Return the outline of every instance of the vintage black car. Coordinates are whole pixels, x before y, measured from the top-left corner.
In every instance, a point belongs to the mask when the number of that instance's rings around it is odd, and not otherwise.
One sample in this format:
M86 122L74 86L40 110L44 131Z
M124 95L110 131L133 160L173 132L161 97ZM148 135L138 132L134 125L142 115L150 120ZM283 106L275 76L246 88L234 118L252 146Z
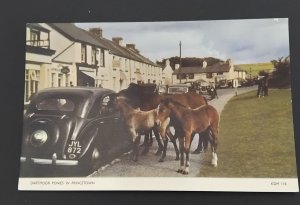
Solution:
M66 88L53 88L45 89L37 93L32 99L24 116L23 138L23 142L21 158L21 171L20 175L24 177L29 176L55 176L57 173L69 176L76 175L86 175L96 169L101 165L106 163L125 152L130 150L131 145L129 136L124 124L118 112L110 103L115 93L111 90L102 88L74 87Z

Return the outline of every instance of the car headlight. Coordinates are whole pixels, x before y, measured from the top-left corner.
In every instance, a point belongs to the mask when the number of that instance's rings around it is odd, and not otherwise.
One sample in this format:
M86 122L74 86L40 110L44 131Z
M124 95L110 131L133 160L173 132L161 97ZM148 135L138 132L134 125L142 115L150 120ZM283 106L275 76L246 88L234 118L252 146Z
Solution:
M48 138L47 132L43 130L35 130L37 131L33 132L32 136L31 134L30 142L34 147L38 147L44 145Z

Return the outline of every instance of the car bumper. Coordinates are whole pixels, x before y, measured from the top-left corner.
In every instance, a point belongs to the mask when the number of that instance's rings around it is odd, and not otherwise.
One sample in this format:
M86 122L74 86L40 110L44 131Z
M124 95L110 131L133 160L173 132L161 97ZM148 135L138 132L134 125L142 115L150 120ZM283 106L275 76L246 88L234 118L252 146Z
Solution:
M50 165L67 166L74 166L78 165L78 160L65 160L49 159L33 158L20 157L21 164L22 163L30 163L42 165Z

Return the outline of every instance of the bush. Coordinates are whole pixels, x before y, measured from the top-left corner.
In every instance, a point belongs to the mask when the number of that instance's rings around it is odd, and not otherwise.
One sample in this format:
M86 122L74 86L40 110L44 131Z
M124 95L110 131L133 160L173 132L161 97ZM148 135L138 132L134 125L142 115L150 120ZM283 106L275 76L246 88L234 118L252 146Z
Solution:
M284 58L285 57L278 58L278 60L273 60L271 61L274 66L275 70L272 72L272 76L269 83L270 83L270 86L280 88L285 87L289 87L291 82L290 81L290 61L289 56Z

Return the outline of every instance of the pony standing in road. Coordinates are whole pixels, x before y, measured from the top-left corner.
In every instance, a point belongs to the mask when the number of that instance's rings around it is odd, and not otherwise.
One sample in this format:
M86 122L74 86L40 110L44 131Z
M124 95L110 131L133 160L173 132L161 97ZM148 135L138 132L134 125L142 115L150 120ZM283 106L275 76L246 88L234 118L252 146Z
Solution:
M129 132L131 136L132 140L134 144L133 151L133 160L138 162L139 150L140 136L146 132L148 132L153 129L156 125L157 117L157 109L155 109L147 111L142 111L139 109L134 109L126 102L129 100L123 97L116 97L114 100L114 104L117 109L120 110L121 115L123 116ZM160 125L157 129L161 135L165 133L170 121L169 117L164 119L166 120L160 120Z
M180 169L177 171L183 174L188 174L190 165L189 159L189 155L192 137L195 133L200 133L208 129L210 134L209 139L211 145L212 151L212 165L217 166L217 154L216 152L218 143L219 123L219 115L216 109L210 105L203 105L198 108L194 109L190 109L175 101L171 99L165 99L158 105L157 112L157 121L163 122L171 116L171 115L179 122L177 127L175 128L178 133L179 146L180 150ZM167 145L167 139L166 135L162 133L162 137L164 141L164 147L168 146ZM184 152L186 155L185 165L184 163Z
M190 92L184 94L164 95L160 95L154 92L155 85L152 86L152 90L150 89L151 85L140 85L131 83L128 88L120 91L116 96L128 98L128 104L133 108L139 108L143 111L147 111L151 110L156 109L160 102L164 99L169 98L175 101L179 102L185 106L192 108L196 108L207 103L206 98L196 93ZM145 147L143 153L146 153L149 149L149 145L148 140L152 138L152 131L154 132L158 145L158 149L155 155L161 155L160 162L164 161L166 154L166 147L162 143L157 129L155 127L151 130L149 130L145 137L146 142L145 143ZM207 147L206 138L207 132L202 132L204 133L199 133L199 141L197 149L196 148L195 153L200 153L200 150L202 150L202 144L204 144L204 149L208 148ZM177 133L176 128L174 136L168 128L167 136L169 136L172 143L173 143L176 154L176 160L180 159L179 158L179 151L176 142L177 137ZM170 126L177 127L177 121L171 117Z

